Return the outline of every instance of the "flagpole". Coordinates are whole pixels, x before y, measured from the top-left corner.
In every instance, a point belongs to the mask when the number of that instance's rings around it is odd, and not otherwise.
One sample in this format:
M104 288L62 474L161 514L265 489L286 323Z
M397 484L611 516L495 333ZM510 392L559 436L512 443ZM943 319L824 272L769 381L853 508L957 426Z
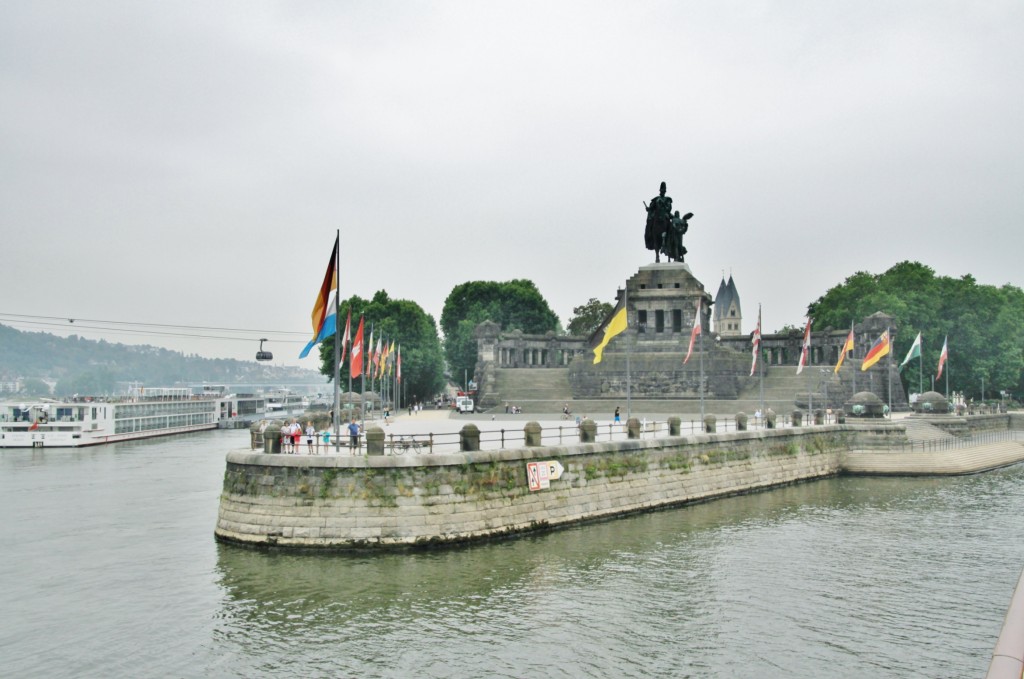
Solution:
M856 379L857 369L854 367L853 372L852 390L854 395L857 393L856 383ZM852 355L851 360L855 359L855 354L856 338L854 334L854 345L851 351ZM855 327L853 322L851 322L851 333L854 333L854 326Z
M808 381L809 385L808 389L808 418L807 425L810 426L813 421L813 386L812 371L808 369ZM813 356L811 348L811 339L808 335L806 348L807 354L807 368L811 367L813 364Z
M364 356L370 356L370 351L367 351L366 340L363 341L359 356L359 427L367 427L367 375L366 364L361 362ZM374 325L370 323L370 339L374 338ZM369 385L373 388L373 382Z
M704 432L705 423L704 378L704 341L702 304L698 304L698 314L697 323L699 323L701 328L700 333L700 373L699 390L701 419L701 427Z
M626 367L626 374L627 422L631 417L631 350L632 346L636 341L636 333L639 329L634 327L633 342L627 342ZM627 327L628 325L628 279L623 291L623 307L626 311L627 317Z
M763 418L765 415L764 389L763 333L761 305L759 302L758 330L759 336L758 356L759 386L760 410Z
M352 412L352 380L351 367L353 358L351 354L352 344L352 338L350 335L348 351L349 362L348 395L348 406L347 411L351 417ZM349 335L350 332L351 304L350 302L348 319L346 324L349 329ZM336 447L340 450L340 433L336 433Z
M947 402L949 398L949 381L948 377L949 373L949 369L944 367L945 373L945 394ZM948 336L944 345L944 347L946 350L946 363L948 363Z
M923 339L919 348L919 395L923 393Z
M334 354L334 373L333 377L334 387L334 407L333 411L335 428L334 434L336 442L340 435L340 393L341 347L342 341L340 323L340 289L339 280L340 266L340 229L336 231L336 246L334 254L335 262L335 321Z
M892 389L891 385L892 381L892 374L891 370L892 364L892 338L889 327L887 327L886 332L889 343L889 350L887 354L887 376L888 380L887 384L888 398L889 414L890 420L892 417Z

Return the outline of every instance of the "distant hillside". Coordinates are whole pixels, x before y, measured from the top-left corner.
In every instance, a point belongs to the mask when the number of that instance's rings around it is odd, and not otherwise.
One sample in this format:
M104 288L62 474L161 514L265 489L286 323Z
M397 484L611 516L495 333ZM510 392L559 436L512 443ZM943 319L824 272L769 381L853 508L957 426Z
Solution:
M57 381L59 393L100 393L112 391L115 382L137 381L150 386L171 386L184 383L209 382L214 383L319 382L324 379L318 372L297 367L277 366L233 359L212 359L185 355L180 352L152 346L137 346L91 340L75 336L64 338L41 332L25 332L0 324L0 378L35 378Z

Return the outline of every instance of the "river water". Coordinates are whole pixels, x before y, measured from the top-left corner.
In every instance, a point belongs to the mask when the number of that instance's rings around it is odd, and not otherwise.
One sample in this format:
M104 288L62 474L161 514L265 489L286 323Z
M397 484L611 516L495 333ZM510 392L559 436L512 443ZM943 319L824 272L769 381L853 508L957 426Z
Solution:
M247 447L248 432L218 431L78 450L0 451L0 675L16 677L816 677L976 677L984 674L1024 557L1024 466L951 479L833 479L513 540L446 551L407 554L301 555L262 552L214 543L213 535L227 449Z

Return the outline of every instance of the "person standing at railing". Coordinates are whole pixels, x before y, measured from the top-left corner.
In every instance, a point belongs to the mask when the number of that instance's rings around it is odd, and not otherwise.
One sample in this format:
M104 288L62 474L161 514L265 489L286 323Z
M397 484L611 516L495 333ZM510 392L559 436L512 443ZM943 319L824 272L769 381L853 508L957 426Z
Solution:
M350 450L354 450L358 452L360 444L359 438L360 432L359 426L355 419L352 419L348 428L350 439Z

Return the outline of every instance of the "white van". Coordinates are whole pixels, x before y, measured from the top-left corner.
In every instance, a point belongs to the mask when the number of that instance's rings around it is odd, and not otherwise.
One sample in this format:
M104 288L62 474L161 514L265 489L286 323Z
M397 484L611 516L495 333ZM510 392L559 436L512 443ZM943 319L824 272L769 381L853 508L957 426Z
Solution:
M464 396L460 396L456 398L456 410L460 413L471 413L475 412L475 406L472 398Z

